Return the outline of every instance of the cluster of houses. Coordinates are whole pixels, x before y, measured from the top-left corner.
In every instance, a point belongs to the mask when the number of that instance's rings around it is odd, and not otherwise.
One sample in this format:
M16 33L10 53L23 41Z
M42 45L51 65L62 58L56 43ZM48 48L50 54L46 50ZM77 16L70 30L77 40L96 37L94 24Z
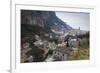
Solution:
M41 38L37 35L35 35L35 38L36 40L33 44L43 50L44 50L44 57L48 52L49 50L53 50L52 56L53 60L57 61L61 61L70 60L74 58L71 58L75 51L77 51L77 49L79 45L79 41L77 37L75 36L69 36L67 37L66 35L67 38L64 37L66 36L60 36L58 40L58 44L56 44L53 40L52 42L45 40L41 40ZM25 62L27 59L28 62L32 62L34 60L34 56L31 55L29 56L26 55L27 52L33 48L29 48L29 44L30 43L26 42L22 44L22 48L23 48L21 52L22 52L21 55L21 62Z
M81 33L80 28L76 30L72 30L65 32L61 33L60 37L59 35L58 43L56 47L57 48L53 50L53 55L52 55L55 60L60 61L58 60L62 61L69 60L73 60L73 56L75 53L76 52L77 52L79 46L80 40L80 39L75 36ZM57 34L58 34L58 33L57 32Z
M39 42L38 41L38 45L41 44L39 45L44 45L44 48L46 48L45 51L46 52L45 55L48 51L49 50L53 50L52 56L54 59L55 60L59 60L64 61L65 60L69 60L73 59L72 56L72 54L73 56L75 52L76 52L79 45L79 39L75 36L71 35L73 36L68 36L67 41L66 38L64 36L60 36L58 40L58 44L54 44L56 43L54 41L50 42L46 41L47 40ZM35 41L34 45L36 43Z
M69 37L67 41L64 42L64 41L60 44L57 45L57 47L53 52L53 56L56 60L60 61L59 60L63 61L68 60L72 60L73 58L72 57L77 50L79 45L79 41L78 38L74 37L76 36L73 36Z
M25 61L30 62L34 61L33 60L33 56L32 55L28 56L25 54L31 50L30 46L29 48L30 44L27 42L26 42L22 44L21 47L21 63L24 63Z

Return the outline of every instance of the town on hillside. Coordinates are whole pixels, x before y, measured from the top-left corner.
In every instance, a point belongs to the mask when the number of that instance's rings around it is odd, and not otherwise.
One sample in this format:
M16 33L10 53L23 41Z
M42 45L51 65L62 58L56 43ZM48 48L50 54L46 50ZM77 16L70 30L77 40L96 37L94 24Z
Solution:
M78 28L77 30L77 32L75 28L75 30L72 30L61 33L62 32L57 33L59 32L55 33L59 35L56 35L56 39L53 39L53 36L49 34L45 34L46 37L49 37L49 40L45 39L40 39L42 38L38 35L34 35L32 40L30 41L28 41L24 39L22 39L21 46L21 63L32 62L42 62L57 61L63 61L78 60L82 60L89 59L89 32L83 32L82 30L81 34L79 31L81 30L78 31Z
M21 54L20 61L21 63L25 63L42 62L46 62L63 61L68 61L85 60L89 60L90 55L89 51L90 49L89 44L90 46L90 32L88 31L82 30L81 26L76 29L73 28L59 18L57 17L55 12L53 11L41 11L25 10L21 10L21 40L20 52L21 50L20 56Z

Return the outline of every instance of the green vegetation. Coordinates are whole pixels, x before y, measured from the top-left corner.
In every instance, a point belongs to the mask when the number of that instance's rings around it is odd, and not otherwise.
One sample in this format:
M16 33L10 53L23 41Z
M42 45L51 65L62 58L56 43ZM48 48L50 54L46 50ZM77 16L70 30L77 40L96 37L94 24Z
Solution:
M30 47L33 49L28 52L27 51L27 55L32 55L34 58L34 62L42 62L44 59L44 55L43 57L44 51L43 50L38 48L39 47L33 46Z
M80 38L79 46L77 51L74 56L74 60L84 60L89 59L89 48L90 50L89 45L89 32L87 32L87 33L82 35L78 35L78 38Z
M81 39L79 46L81 48L89 48L89 39L87 38L83 38L85 39Z
M74 57L75 60L84 60L89 59L89 49L81 49L79 48Z

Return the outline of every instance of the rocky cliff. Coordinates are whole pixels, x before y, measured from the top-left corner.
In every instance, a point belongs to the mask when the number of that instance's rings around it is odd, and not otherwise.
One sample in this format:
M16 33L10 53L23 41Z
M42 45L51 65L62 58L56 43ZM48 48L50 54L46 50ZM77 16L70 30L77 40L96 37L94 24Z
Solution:
M69 30L73 28L71 27L65 23L60 19L56 16L55 12L51 11L40 11L26 10L22 10L21 13L21 24L23 24L34 25L39 26L43 28L49 29L62 30Z
M65 23L60 19L57 17L55 12L51 11L40 11L26 10L21 10L21 37L27 37L25 36L29 37L30 36L34 36L36 34L44 38L44 34L45 35L51 36L50 35L55 37L56 34L52 31L56 31L58 33L62 31L70 30L73 28L71 27Z

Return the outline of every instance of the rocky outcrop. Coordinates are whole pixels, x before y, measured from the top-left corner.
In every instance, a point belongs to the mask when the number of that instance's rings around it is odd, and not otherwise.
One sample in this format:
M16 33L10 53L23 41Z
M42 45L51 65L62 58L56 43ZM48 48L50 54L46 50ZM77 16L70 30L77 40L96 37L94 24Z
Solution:
M60 30L69 30L73 28L71 27L64 22L56 16L55 12L51 11L40 11L26 10L21 10L21 24L35 25L46 29L49 30L54 29L59 31Z

